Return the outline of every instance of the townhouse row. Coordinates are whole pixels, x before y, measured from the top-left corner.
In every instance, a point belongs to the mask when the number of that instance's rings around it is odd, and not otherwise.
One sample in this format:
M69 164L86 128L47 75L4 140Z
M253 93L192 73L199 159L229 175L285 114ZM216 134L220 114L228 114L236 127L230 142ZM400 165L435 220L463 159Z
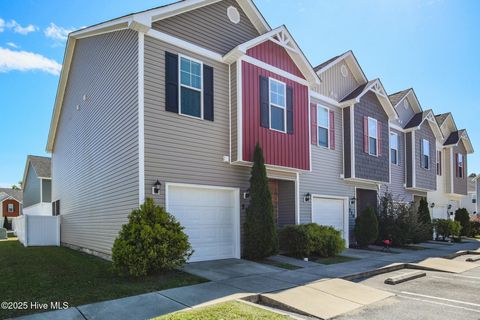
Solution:
M418 202L420 198L429 198L435 216L445 217L458 206L458 199L466 192L467 154L474 152L466 130L458 130L451 114L435 115L432 110L423 110L412 88L388 96L380 79L368 80L353 53L349 51L313 68L285 26L272 29L251 0L188 0L114 19L70 34L53 113L47 148L52 155L52 197L56 214L61 215L61 242L66 245L109 257L113 242L130 211L150 197L174 215L185 227L195 252L190 261L241 258L242 228L249 196L249 180L254 146L258 142L263 148L278 227L311 222L335 226L349 244L355 219L369 205L375 206L379 196L389 190L398 201Z

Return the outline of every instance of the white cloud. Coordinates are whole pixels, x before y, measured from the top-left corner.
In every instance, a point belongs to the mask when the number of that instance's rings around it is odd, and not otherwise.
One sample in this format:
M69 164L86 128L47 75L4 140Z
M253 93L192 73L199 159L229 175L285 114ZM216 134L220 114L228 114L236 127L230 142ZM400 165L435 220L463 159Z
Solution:
M51 24L44 30L45 35L48 37L53 39L57 41L66 41L69 33L75 30L71 27L70 29L61 27L53 23L49 23Z
M12 42L7 42L6 44L11 47L15 48L19 48L19 46Z
M39 28L36 26L32 24L30 24L24 27L22 26L14 20L8 21L5 25L6 28L13 30L13 32L24 35L30 34L29 33L37 31Z
M49 73L55 75L59 75L61 69L61 65L54 60L48 58L36 53L25 51L15 51L5 48L0 47L0 72L7 72L15 70L20 71L41 71Z
M0 32L3 32L5 27L5 22L4 20L0 18Z

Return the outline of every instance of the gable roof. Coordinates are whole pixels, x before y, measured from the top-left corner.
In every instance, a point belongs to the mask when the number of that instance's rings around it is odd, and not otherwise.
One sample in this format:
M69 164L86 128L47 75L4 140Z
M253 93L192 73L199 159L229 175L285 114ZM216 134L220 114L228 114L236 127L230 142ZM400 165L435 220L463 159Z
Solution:
M22 182L22 188L25 188L26 179L28 175L28 171L31 165L35 172L38 178L42 178L51 179L51 158L47 157L40 156L28 155L24 171Z
M4 188L0 188L0 202L8 198L13 198L19 202L23 202L23 190L19 189ZM3 196L2 198L2 194L4 194L7 196Z
M407 99L410 105L414 112L418 113L422 112L422 108L415 92L413 88L409 88L404 90L403 90L393 94L389 95L389 98L391 102L395 109L404 99Z
M247 50L260 44L266 41L271 41L283 47L308 81L314 83L321 83L313 68L301 49L295 41L285 25L283 25L264 34L239 45L223 56L224 63L232 63L247 53Z
M359 86L344 98L340 102L341 105L345 106L349 105L353 103L358 103L363 95L370 91L374 92L377 96L383 108L387 114L389 118L399 118L395 110L387 96L383 85L379 79L375 79L369 81L366 83Z
M449 137L445 140L444 145L445 146L456 146L461 140L464 142L467 153L472 153L474 152L473 145L472 145L467 133L466 129L462 129L450 133Z
M92 36L103 33L126 29L130 29L143 32L145 33L151 31L152 22L164 19L205 6L218 2L223 0L182 0L170 4L126 15L87 27L70 33L68 37L65 49L64 57L52 115L46 148L46 152L52 152L53 150L57 127L61 112L66 85L73 56L76 40ZM236 0L238 4L261 35L272 30L252 0ZM210 52L208 49L202 52Z
M400 91L393 94L389 95L389 98L391 102L394 107L408 94L409 89L405 89L407 90Z
M451 116L451 113L450 112L446 112L448 113L440 114L435 116L437 122L439 126L443 126L442 125L445 121L447 118L447 117Z
M344 60L345 60L350 69L351 69L354 76L358 83L365 83L369 81L359 63L352 50L349 51L331 58L313 68L315 72L319 75Z
M404 129L411 131L420 129L421 125L426 121L428 121L432 130L434 134L437 139L443 139L443 135L438 124L435 119L433 112L431 109L430 109L415 114L409 122L405 125Z

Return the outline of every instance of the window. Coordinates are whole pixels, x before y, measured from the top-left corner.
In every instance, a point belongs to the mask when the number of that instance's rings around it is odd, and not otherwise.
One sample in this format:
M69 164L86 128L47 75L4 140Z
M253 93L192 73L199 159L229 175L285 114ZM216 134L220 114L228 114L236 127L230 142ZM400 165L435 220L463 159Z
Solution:
M286 84L271 78L269 80L269 95L270 117L270 129L285 132L286 124Z
M464 169L463 171L464 164L464 161L463 154L459 153L458 156L458 176L459 178L463 178Z
M430 144L428 140L422 139L422 153L421 151L422 157L422 168L427 169L431 168L430 167Z
M398 134L396 133L390 133L390 143L391 153L390 155L392 164L398 165L398 157L399 143Z
M202 99L202 63L182 56L179 60L180 84L179 88L180 92L179 96L180 98L180 114L186 115L199 118L203 118Z
M329 147L329 135L330 127L329 110L326 108L321 106L317 106L317 115L318 137L318 145L327 148Z
M437 151L437 155L436 168L437 175L440 176L442 175L442 153L441 151Z
M15 211L15 207L13 203L9 203L8 206L8 213L13 213Z
M374 155L377 156L378 154L377 145L378 137L377 120L372 118L368 118L368 150L370 155Z

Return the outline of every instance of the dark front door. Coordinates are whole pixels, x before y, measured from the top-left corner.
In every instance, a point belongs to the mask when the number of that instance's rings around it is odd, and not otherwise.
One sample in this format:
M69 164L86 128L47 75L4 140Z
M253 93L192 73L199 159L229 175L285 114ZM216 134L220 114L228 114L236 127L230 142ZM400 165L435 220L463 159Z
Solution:
M377 207L377 191L375 190L361 189L357 189L356 194L357 212L357 216L362 214L369 205L375 209L376 211Z

